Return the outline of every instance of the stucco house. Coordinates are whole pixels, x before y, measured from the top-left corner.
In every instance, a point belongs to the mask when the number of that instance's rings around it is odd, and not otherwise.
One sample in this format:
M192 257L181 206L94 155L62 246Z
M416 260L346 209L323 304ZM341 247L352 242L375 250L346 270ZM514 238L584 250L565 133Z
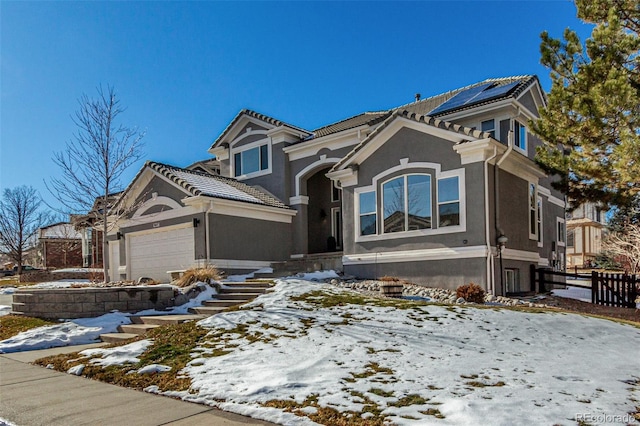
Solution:
M542 143L526 128L545 104L545 96L535 75L492 79L423 99L386 111L366 112L314 130L308 130L253 111L242 110L214 141L207 151L217 158L220 176L197 167L183 168L148 161L124 193L120 202L131 211L108 234L111 277L135 279L143 275L166 279L168 271L206 262L216 264L228 273L254 270L277 262L298 261L332 253L341 263L345 273L364 278L392 275L420 284L454 287L473 281L496 295L533 290L529 274L530 265L563 268L565 253L565 196L551 188L550 180L534 163L535 148Z

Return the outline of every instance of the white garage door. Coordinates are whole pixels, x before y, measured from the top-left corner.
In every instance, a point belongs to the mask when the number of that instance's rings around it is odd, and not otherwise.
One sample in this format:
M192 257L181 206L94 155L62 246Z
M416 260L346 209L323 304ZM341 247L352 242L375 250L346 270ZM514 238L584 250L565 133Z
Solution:
M195 258L194 243L194 231L192 226L185 228L159 231L140 235L131 235L129 241L130 264L131 278L135 280L141 277L149 277L161 282L168 282L169 278L167 271L185 269L192 266Z

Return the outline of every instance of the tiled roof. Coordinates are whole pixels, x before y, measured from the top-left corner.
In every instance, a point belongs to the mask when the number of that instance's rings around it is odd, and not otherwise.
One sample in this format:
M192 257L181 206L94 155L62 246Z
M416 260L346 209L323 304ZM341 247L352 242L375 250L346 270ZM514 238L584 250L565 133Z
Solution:
M313 131L313 138L317 138L364 125L373 125L383 120L390 115L390 111L380 111L378 112L366 112L317 129Z
M417 114L413 112L405 110L400 111L396 109L389 117L361 142L352 149L349 153L333 166L331 172L338 170L344 165L365 146L381 132L393 122L396 118L401 117L430 125L442 129L458 133L475 138L481 139L491 137L490 133L484 132L467 127L442 120L425 115Z
M306 130L271 117L248 109L242 109L236 116L232 121L225 129L221 134L212 144L210 149L213 149L218 143L224 139L224 138L234 126L243 116L247 116L255 118L264 122L278 127L282 126L290 128L306 135L310 135L310 132Z
M146 166L159 173L182 187L194 196L202 195L217 198L226 199L281 208L289 208L283 203L274 197L263 192L253 187L238 181L234 179L181 168L160 163L148 161Z
M405 111L419 115L436 117L443 116L450 113L480 106L481 105L490 104L509 97L517 98L524 90L537 80L537 76L526 75L501 78L494 78L488 79L460 88L397 107L387 111L367 112L356 115L341 121L324 126L313 131L311 136L304 141L325 136L367 124L371 126L383 121L389 117L394 111L401 112ZM491 85L490 88L495 88L511 84L516 83L518 84L506 93L500 96L492 98L482 102L472 102L456 108L442 111L435 114L428 114L461 92L481 86L486 85Z
M460 92L480 86L490 84L492 88L503 86L514 83L518 83L515 87L504 95L487 100L483 102L466 104L460 107L440 112L431 116L436 117L467 109L474 108L483 105L490 104L509 97L517 98L522 92L534 82L538 80L536 76L528 75L521 75L502 78L497 78L487 79L477 83L427 98L395 108L395 110L407 110L422 115L427 115L445 102L452 98Z

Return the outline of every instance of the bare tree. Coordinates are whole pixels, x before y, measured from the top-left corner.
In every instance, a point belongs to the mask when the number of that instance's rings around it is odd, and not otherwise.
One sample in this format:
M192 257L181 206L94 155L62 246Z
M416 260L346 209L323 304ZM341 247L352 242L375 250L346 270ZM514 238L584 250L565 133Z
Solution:
M117 123L118 116L124 111L111 86L104 90L101 86L98 90L98 96L94 99L84 95L79 100L80 108L72 118L78 129L72 140L67 143L64 150L54 154L53 160L62 170L62 178L52 178L47 184L47 188L62 204L67 209L67 213L88 213L94 216L95 226L101 230L103 235L103 269L105 281L109 281L107 265L104 261L107 251L107 241L106 236L109 229L109 206L113 204L113 194L123 189L120 180L124 171L132 164L142 157L142 139L145 134L132 127L126 127Z
M34 246L37 232L49 219L49 214L39 210L42 200L33 187L27 186L20 186L13 189L5 188L0 203L0 251L17 263L17 273L21 275L24 254L26 250Z
M603 251L617 262L620 263L633 274L637 274L640 270L640 224L635 224L629 223L621 230L609 233L603 241L602 245Z

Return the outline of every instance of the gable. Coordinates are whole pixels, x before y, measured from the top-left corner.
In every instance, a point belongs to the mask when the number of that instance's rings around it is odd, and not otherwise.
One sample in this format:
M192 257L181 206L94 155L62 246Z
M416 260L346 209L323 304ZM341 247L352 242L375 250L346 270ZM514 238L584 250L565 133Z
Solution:
M143 216L175 209L183 206L181 200L190 195L177 187L172 183L159 176L153 176L149 182L145 186L138 190L138 194L133 204L133 210L126 215L127 218Z
M358 145L344 158L331 169L330 174L338 173L342 177L348 177L344 174L354 174L344 170L361 163L374 153L402 128L408 128L423 133L428 134L449 142L452 145L490 137L489 134L459 125L425 116L404 111L402 112L395 112Z

